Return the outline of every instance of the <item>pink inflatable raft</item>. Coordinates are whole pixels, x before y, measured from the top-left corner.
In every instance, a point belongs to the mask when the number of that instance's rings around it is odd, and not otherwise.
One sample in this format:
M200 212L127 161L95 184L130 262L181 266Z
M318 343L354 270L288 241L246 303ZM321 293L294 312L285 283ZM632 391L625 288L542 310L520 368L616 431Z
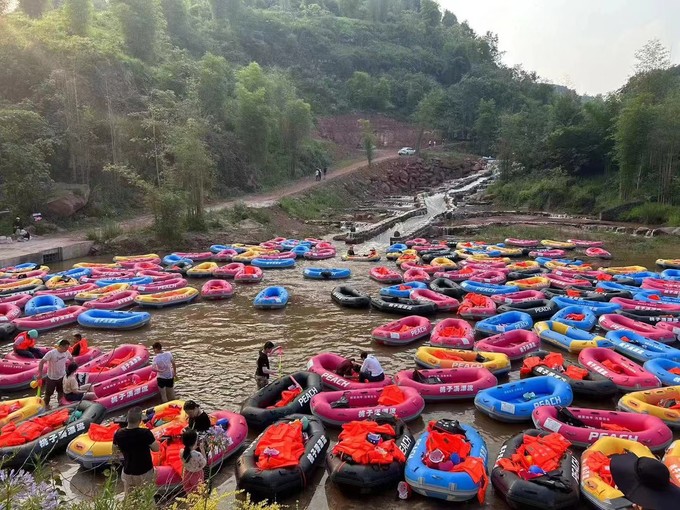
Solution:
M189 284L185 278L175 277L168 279L159 281L155 281L151 283L142 285L134 285L132 288L141 294L152 294L160 292L170 291L180 289L185 287Z
M154 282L164 281L177 278L176 273L170 273L158 270L141 270L136 273L137 276L146 276L152 278Z
M88 383L97 383L132 372L142 367L148 363L149 359L149 353L145 346L138 344L123 344L108 352L103 354L80 366L77 371L78 374L86 374Z
M680 304L661 303L661 302L642 301L626 298L615 297L610 300L610 302L620 304L623 310L640 310L671 311L675 312L680 311Z
M339 365L347 359L334 353L321 353L311 358L307 364L306 369L319 375L325 388L332 390L347 390L371 388L378 388L392 384L392 378L386 374L384 381L370 382L366 382L362 383L355 379L350 379L337 375L336 371Z
M537 290L523 290L521 291L505 294L492 295L490 297L497 305L522 303L539 300L544 300L545 296L543 293Z
M102 296L96 299L88 301L83 304L84 307L90 309L113 310L118 310L135 305L135 298L140 294L136 291L128 290L124 290L124 291L109 293Z
M464 298L458 309L458 314L465 319L478 320L490 317L496 314L496 303L488 297L480 294L468 293Z
M86 363L96 358L102 354L101 349L90 347L77 356L72 359L79 365ZM33 365L37 367L40 360L33 358L25 358L18 355L13 351L11 351L2 359L13 361L25 362ZM37 347L44 354L51 350L51 347Z
M676 297L680 297L680 282L676 281L654 278L645 278L642 282L641 289L656 290L667 296Z
M602 241L594 241L586 240L572 239L568 239L567 242L573 244L577 247L581 248L598 247L602 247L605 243Z
M174 254L184 259L189 259L195 262L204 261L208 261L212 258L213 254L209 252L174 252Z
M504 242L509 245L514 246L526 248L531 248L539 246L540 242L539 240L531 240L512 238L507 238Z
M561 289L566 289L572 286L580 286L589 287L592 285L590 281L585 279L571 277L559 274L551 273L542 275L550 280L550 286Z
M497 378L485 368L481 367L466 368L431 369L419 370L402 370L394 376L396 384L403 387L407 386L416 389L426 402L435 402L471 399L480 391L497 385Z
M506 263L502 261L490 260L467 260L461 261L461 266L472 269L483 271L506 271Z
M206 282L201 289L201 297L205 299L215 300L231 298L234 292L233 287L230 283L225 280L219 279L213 279Z
M243 270L246 266L242 263L232 263L219 267L213 271L212 275L217 278L233 279L237 273Z
M587 257L596 258L607 260L611 259L612 257L611 253L604 249L599 247L590 247L585 250L585 254Z
M214 474L227 459L239 451L245 442L248 434L248 428L244 417L239 414L224 410L209 413L210 420L213 427L208 433L207 440L210 446L206 452L207 468ZM182 475L169 465L165 464L155 467L155 474L156 486L164 491L174 493L182 488Z
M218 262L231 262L234 256L235 256L239 253L233 249L224 249L212 255L212 260ZM262 246L268 249L274 250L276 245L270 246Z
M506 280L506 274L501 271L485 271L475 274L469 278L469 280L481 283L499 284L503 284Z
M474 331L471 325L466 320L451 318L447 318L436 324L431 333L430 341L430 345L441 347L449 347L461 349L472 349L474 342Z
M408 261L401 264L400 267L402 270L407 271L411 269L417 269L421 270L425 272L429 275L433 274L441 269L441 267L434 266L429 264L421 264L409 261Z
M422 269L408 269L403 276L403 281L407 283L415 281L426 282L430 280L430 275Z
M370 269L370 278L381 283L390 284L402 283L402 276L400 273L385 266L379 266Z
M416 289L410 292L410 299L411 299L419 303L432 303L436 305L438 311L445 312L454 312L458 309L460 302L456 299L428 289Z
M434 278L445 278L455 282L460 282L465 281L469 279L476 274L480 273L484 270L475 269L467 267L459 270L439 272L434 273Z
M660 323L653 325L637 321L619 314L604 314L599 317L598 322L601 328L607 331L628 330L639 334L647 338L660 342L669 343L675 341L675 335L671 329L666 329L667 323Z
M647 390L661 387L660 381L653 375L644 369L639 365L608 348L586 348L579 353L578 361L583 367L592 372L597 373L609 379L621 390L626 392L630 391Z
M408 247L417 246L423 246L428 244L428 241L424 238L413 238L415 239L406 240L405 243Z
M304 254L304 258L310 260L319 260L328 259L332 258L336 256L336 250L333 248L319 248L317 245L317 248Z
M405 345L421 339L427 337L432 330L432 325L427 318L416 315L412 315L388 323L382 326L375 328L372 332L372 338L379 343L392 346Z
M501 353L506 355L511 361L523 358L525 354L536 351L540 348L540 338L534 332L525 330L515 330L486 338L476 343L473 350L481 351Z
M125 278L133 278L137 274L133 271L110 270L108 271L99 271L95 272L93 271L91 275L80 279L80 283L94 283L98 280L102 279Z
M561 434L575 446L581 448L586 448L602 437L613 437L631 440L643 444L652 450L657 451L665 449L673 440L672 431L662 420L654 416L634 413L572 407L561 408L554 406L539 406L532 412L532 419L536 427L542 430ZM572 417L579 421L572 421Z
M5 304L12 304L22 309L23 309L25 305L32 297L30 294L14 294L7 296L0 296L0 303Z
M264 275L263 271L259 267L251 266L245 266L234 275L234 281L241 283L256 283L262 281Z
M42 290L35 293L35 295L51 295L59 298L65 301L73 300L78 293L83 292L88 292L97 288L98 288L96 284L92 283L85 283L78 285L59 289L47 290Z
M327 392L318 393L312 397L310 405L312 414L318 417L326 424L338 426L353 421L369 418L377 414L391 414L405 421L410 421L419 417L425 407L425 402L418 390L412 387L391 385L381 388L375 388ZM349 407L332 407L330 405L342 399L347 401Z
M558 249L552 249L550 250L538 250L530 251L528 255L533 258L542 257L556 259L565 257L565 251Z
M33 329L39 331L45 331L71 324L76 323L79 315L88 309L82 306L69 306L52 312L39 314L32 316L18 318L13 321L18 330L25 331Z
M21 316L22 312L21 308L13 304L9 303L0 303L0 322L11 321Z

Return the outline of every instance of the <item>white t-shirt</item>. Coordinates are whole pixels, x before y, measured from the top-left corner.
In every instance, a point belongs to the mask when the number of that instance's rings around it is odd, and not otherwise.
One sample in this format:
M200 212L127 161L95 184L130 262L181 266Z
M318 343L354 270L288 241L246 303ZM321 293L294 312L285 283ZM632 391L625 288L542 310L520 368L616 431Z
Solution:
M43 358L47 366L47 377L52 380L62 380L66 374L66 366L72 359L71 353L67 351L62 353L55 348L47 352Z
M373 355L369 354L363 362L361 368L361 372L366 372L372 376L378 376L384 372L379 362Z
M162 352L154 356L153 360L152 365L156 370L159 378L164 379L174 379L174 374L172 366L173 358L172 353L168 352Z

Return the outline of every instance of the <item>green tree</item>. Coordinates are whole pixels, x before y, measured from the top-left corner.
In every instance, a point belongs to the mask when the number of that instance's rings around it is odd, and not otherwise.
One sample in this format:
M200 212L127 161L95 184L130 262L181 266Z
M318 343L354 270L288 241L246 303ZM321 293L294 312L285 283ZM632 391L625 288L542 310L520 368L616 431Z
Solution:
M433 0L421 0L420 14L422 19L427 26L431 28L438 26L441 23L442 17L441 11L439 9L439 5Z
M646 95L641 95L631 99L623 108L616 122L615 139L615 157L619 166L619 194L621 199L625 200L630 198L635 190L639 186L648 161L650 134L652 126L652 120L653 110L649 103L650 97Z
M224 57L214 55L210 53L206 53L199 63L199 72L197 88L197 92L202 111L204 115L212 115L218 120L224 122L226 115L225 109L227 101L233 90L233 76L229 65Z
M498 127L498 115L495 102L493 99L486 100L482 99L479 103L478 109L477 120L475 121L474 130L475 145L479 153L486 155L490 154L497 135Z
M197 30L192 27L190 17L186 0L161 0L161 7L167 26L168 34L172 43L179 47L192 50L196 50L198 46L196 39L200 36Z
M19 0L19 6L23 12L27 14L30 18L38 18L42 17L51 4L50 0Z
M448 10L445 10L444 14L442 18L442 25L448 28L451 28L455 26L458 22L457 18L455 14Z
M81 36L85 36L88 34L92 18L93 5L91 0L66 0L64 9L68 21L70 32L75 35Z
M214 19L224 20L228 19L231 20L235 20L238 16L241 10L241 0L209 0L212 14Z
M636 63L635 68L638 73L646 73L651 71L668 69L671 64L669 49L662 44L659 39L651 39L639 50L635 53Z
M375 149L375 145L376 139L370 121L365 119L361 119L358 121L362 132L362 144L367 157L368 165L371 166L374 158Z
M236 116L235 121L237 134L245 146L251 162L262 166L266 163L271 132L271 110L267 88L267 81L261 68L257 63L252 63L236 73L237 82L236 89Z
M160 7L157 0L115 0L117 14L120 21L125 42L128 52L133 56L145 62L152 62L156 56L156 48L158 43L159 29Z
M14 210L22 214L34 212L39 205L43 203L52 181L49 170L48 158L52 156L55 141L45 119L35 112L14 108L0 108L0 192L4 201Z
M283 123L282 132L285 144L290 160L290 175L294 178L299 159L301 143L309 136L312 125L312 117L310 105L301 99L295 99L287 103L283 113Z

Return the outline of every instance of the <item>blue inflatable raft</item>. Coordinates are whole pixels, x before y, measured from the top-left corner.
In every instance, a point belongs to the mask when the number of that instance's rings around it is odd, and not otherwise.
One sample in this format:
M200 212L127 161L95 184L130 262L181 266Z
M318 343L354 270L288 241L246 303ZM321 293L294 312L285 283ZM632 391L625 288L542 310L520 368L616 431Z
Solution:
M264 269L276 269L291 268L295 266L295 259L291 258L285 259L266 259L256 258L251 261L251 265Z
M671 280L680 281L680 270L676 269L667 269L663 271L662 271L659 276L663 279Z
M409 248L408 247L407 245L402 243L398 243L392 245L387 248L386 253L400 253Z
M480 391L476 396L474 402L477 409L492 418L504 422L521 422L531 420L531 416L534 409L540 406L570 406L573 400L573 393L570 385L566 382L550 376L538 376L514 382L503 384Z
M430 433L426 431L421 434L406 461L404 476L406 481L416 493L429 497L454 502L461 502L470 500L475 498L480 488L480 483L475 483L469 474L463 471L457 472L439 470L431 468L424 464L423 459L427 451L427 440ZM465 436L471 445L469 456L479 458L486 467L488 460L488 451L484 439L473 427L465 424L458 424L465 432Z
M284 287L278 286L273 286L263 289L254 299L253 304L255 308L262 309L278 309L283 308L287 305L289 298L288 292Z
M304 257L305 254L311 250L311 246L304 244L293 247L290 251L296 255L296 258L299 258Z
M621 354L640 362L644 362L655 359L666 359L674 361L680 361L680 350L669 346L658 341L652 340L630 330L618 330L614 331L610 331L606 334L606 338L614 344L614 349Z
M24 314L28 316L36 315L38 314L52 312L66 307L64 301L59 297L51 295L39 295L30 299L26 304L24 308Z
M303 277L310 279L319 279L323 280L338 279L345 279L351 277L351 270L346 268L315 268L305 268L303 271Z
M582 299L577 297L560 296L556 296L551 299L560 309L565 308L568 306L580 306L588 308L597 316L605 314L614 313L623 307L616 303L602 302Z
M608 281L602 281L597 283L596 289L603 289L606 291L619 291L628 292L632 295L638 292L640 292L640 288L637 286Z
M534 330L542 340L558 348L574 353L580 352L582 350L589 347L596 347L613 348L613 343L602 336L594 334L584 330L572 327L556 321L545 321L534 324Z
M142 276L137 277L123 278L113 278L99 279L94 282L99 287L103 287L114 284L126 283L130 285L146 285L151 283L154 281L152 277Z
M46 275L43 279L45 281L55 276L65 276L79 280L84 277L91 275L92 271L90 268L73 268L68 270Z
M415 282L408 282L382 288L380 291L381 296L401 298L409 298L412 290L419 289L428 289L427 284L423 282L413 281Z
M78 316L78 324L83 327L98 329L121 330L131 330L143 327L151 321L151 314L146 312L128 311L114 311L95 309L91 309L84 312Z
M173 253L163 257L162 262L164 266L173 266L181 263L183 265L193 265L193 260L186 258L180 256Z
M643 363L643 368L657 377L664 386L673 386L680 385L680 374L673 373L671 370L675 369L680 371L680 362L662 358L657 358Z
M659 303L676 304L680 304L680 297L672 297L663 295L661 291L640 289L638 293L633 295L633 299L640 301L651 303Z
M508 311L482 320L476 323L475 330L487 335L494 335L520 329L530 330L533 326L533 320L528 313L517 311Z
M641 271L643 272L620 274L614 275L614 279L615 281L623 284L640 286L645 278L658 278L660 277L659 273L648 271Z
M568 326L590 332L597 322L597 316L587 307L573 305L563 308L553 315L554 316L549 320L559 322ZM577 316L571 318L569 316Z
M467 292L481 294L487 296L512 293L517 292L518 288L515 286L500 285L487 283L483 283L469 280L467 280L460 283L460 286Z

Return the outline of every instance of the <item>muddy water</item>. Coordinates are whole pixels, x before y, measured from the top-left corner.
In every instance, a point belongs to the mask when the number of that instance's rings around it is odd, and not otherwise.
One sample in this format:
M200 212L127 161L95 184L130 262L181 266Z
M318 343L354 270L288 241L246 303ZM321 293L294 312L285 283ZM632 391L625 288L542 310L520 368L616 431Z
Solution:
M330 299L330 291L338 282L307 280L302 278L302 269L309 265L328 267L350 267L354 273L348 284L375 295L381 286L368 278L369 263L346 263L333 260L317 262L300 261L294 269L266 271L264 282L254 286L238 285L233 299L225 301L199 301L192 305L154 311L150 327L130 332L87 331L90 342L105 350L121 343L141 343L148 345L158 340L177 357L180 380L177 384L178 398L198 400L207 410L226 409L238 411L242 401L257 389L253 377L258 348L269 339L285 346L280 368L284 372L301 370L312 355L322 351L358 356L360 350L372 350L377 354L387 373L415 367L413 356L418 344L400 348L379 346L371 341L370 334L373 328L397 317L370 310L353 311L336 306ZM415 495L408 502L396 501L393 489L381 495L358 497L342 492L328 481L324 471L320 470L305 492L285 502L303 509L406 508L427 509L448 508L452 505ZM481 415L470 402L428 405L422 416L410 425L414 433L423 431L428 421L444 417L454 418L477 427L488 444L491 465L503 442L528 426L503 424ZM76 499L95 493L103 480L102 474L81 470L63 454L53 461L63 475L67 491ZM257 311L252 306L252 299L264 285L284 285L292 295L287 309L277 311ZM215 486L222 490L235 489L233 458L216 478ZM45 334L41 339L50 344L61 338L69 338L76 328L72 327ZM498 509L507 508L489 487L485 508ZM614 408L613 400L596 402L576 401L575 405ZM639 264L654 268L651 254L648 260L629 260L618 258L617 264ZM510 379L517 379L520 364L514 364ZM189 284L200 288L202 280L192 279ZM464 508L482 508L477 502L466 504ZM51 268L60 269L71 267L69 263ZM332 438L337 438L337 431L330 430Z

